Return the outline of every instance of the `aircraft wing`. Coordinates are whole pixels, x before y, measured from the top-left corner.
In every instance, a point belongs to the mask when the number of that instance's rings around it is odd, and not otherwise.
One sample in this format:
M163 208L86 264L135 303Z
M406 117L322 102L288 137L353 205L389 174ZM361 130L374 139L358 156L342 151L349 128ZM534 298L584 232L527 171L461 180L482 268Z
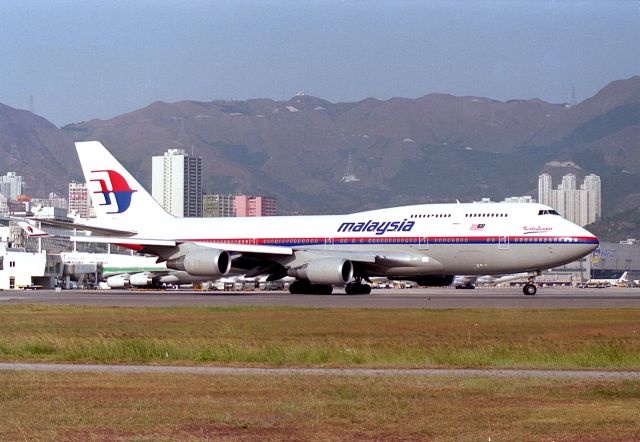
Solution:
M406 252L370 251L347 251L319 248L277 246L271 245L201 242L182 242L178 240L162 240L149 238L131 237L121 237L77 236L70 239L80 242L108 243L126 246L159 256L159 262L180 256L193 251L209 249L223 250L231 254L234 268L239 269L253 277L265 274L283 274L284 268L293 266L298 267L315 260L324 259L331 259L348 260L366 273L375 274L384 269L394 267L423 267L427 264L437 268L441 264L426 255Z
M87 224L82 224L70 222L52 220L33 218L29 218L39 222L43 225L47 225L55 227L58 227L70 230L78 230L87 231L101 235L107 235L131 237L138 233L134 231L113 229L105 226L98 226Z
M178 240L163 240L147 238L131 237L118 237L74 236L69 239L79 242L100 243L108 243L122 245L139 246L146 249L155 248L156 250L160 247L174 247L184 243ZM270 255L289 255L293 254L293 249L288 247L264 245L246 244L203 242L190 242L189 244L204 248L223 250L230 252Z

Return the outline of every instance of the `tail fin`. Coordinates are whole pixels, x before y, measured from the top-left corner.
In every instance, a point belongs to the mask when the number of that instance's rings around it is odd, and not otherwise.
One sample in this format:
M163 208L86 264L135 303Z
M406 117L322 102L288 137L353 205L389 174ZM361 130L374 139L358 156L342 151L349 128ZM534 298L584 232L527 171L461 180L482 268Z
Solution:
M99 220L125 222L132 225L138 225L172 216L165 211L139 183L99 141L76 142L75 144L94 209Z
M21 222L17 222L18 226L26 233L28 237L47 237L51 236L51 235L44 231L26 222L20 221Z
M628 271L625 271L621 276L618 281L621 282L625 282L627 281Z

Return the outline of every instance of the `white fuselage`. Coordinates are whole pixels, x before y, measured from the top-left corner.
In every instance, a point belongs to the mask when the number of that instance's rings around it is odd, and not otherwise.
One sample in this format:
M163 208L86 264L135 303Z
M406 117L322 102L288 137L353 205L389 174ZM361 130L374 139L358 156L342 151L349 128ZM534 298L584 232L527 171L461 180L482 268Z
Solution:
M111 253L66 252L60 253L64 264L101 264L101 277L106 278L114 275L125 274L131 274L144 272L163 271L168 271L165 263L156 263L157 258L152 256L127 255Z
M585 256L598 246L598 240L593 234L557 215L549 214L550 207L538 204L496 203L492 204L436 204L399 207L335 216L297 216L250 218L169 218L134 226L140 238L152 238L193 242L201 244L216 243L282 246L304 251L320 252L325 249L333 251L375 253L379 255L408 254L415 258L405 265L400 263L395 267L382 266L375 276L400 275L408 276L437 274L492 275L547 269L568 263ZM296 256L278 257L278 261L289 266L295 266Z

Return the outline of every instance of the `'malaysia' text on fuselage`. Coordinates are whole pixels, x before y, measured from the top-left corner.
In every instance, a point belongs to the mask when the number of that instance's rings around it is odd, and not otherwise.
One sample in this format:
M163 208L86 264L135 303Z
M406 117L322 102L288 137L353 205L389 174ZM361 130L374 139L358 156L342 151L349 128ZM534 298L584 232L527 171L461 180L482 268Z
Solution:
M402 221L387 221L381 222L369 220L366 222L346 222L341 224L337 231L338 232L375 232L376 235L381 235L387 232L410 232L414 226L416 222L405 219Z

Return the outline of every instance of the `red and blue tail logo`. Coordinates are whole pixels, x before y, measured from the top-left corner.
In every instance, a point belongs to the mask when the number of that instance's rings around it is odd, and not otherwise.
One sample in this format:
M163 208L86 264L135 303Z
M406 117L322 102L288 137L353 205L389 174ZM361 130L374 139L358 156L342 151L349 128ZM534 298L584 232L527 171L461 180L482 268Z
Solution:
M102 194L105 202L100 204L102 206L110 206L117 205L117 210L108 212L106 214L116 214L125 212L130 207L132 195L136 190L131 189L124 177L119 173L112 170L95 170L91 173L98 173L103 172L107 174L110 185L110 189L106 179L92 179L91 182L96 182L100 183L101 191L92 192L95 194ZM116 200L112 201L111 196Z

